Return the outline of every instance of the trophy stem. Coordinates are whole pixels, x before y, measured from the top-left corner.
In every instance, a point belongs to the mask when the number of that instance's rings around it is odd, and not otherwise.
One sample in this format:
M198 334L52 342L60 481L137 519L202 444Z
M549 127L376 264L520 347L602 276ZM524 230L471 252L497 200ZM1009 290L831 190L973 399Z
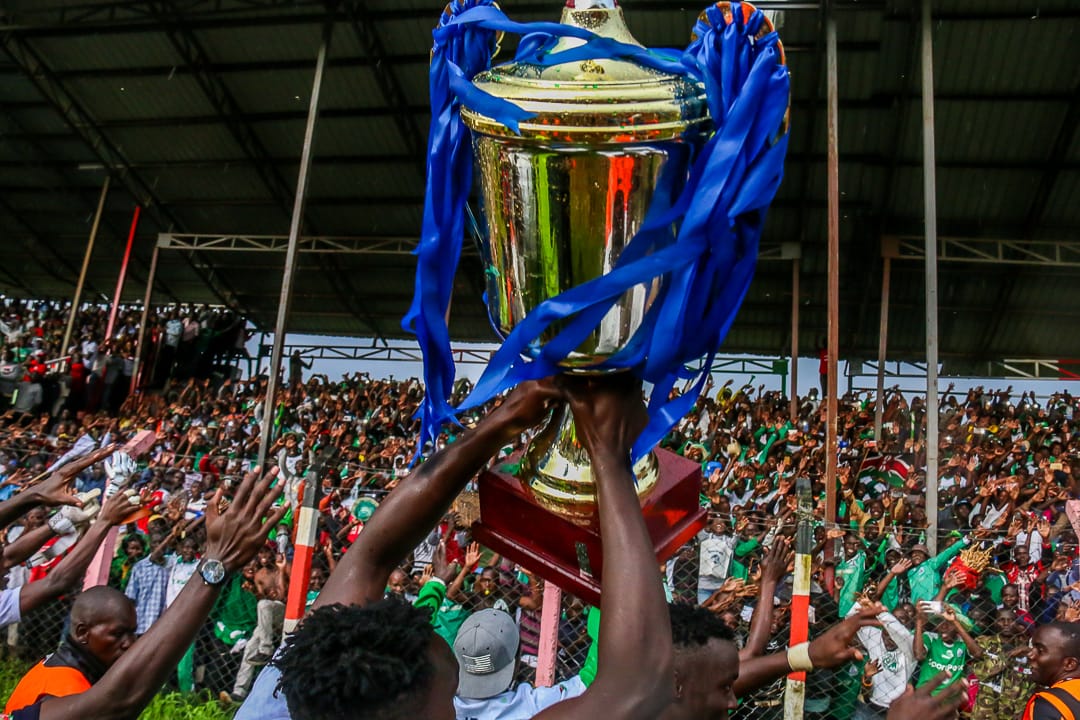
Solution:
M568 407L563 406L555 410L547 425L535 436L523 456L518 477L531 492L538 505L579 525L593 525L598 523L596 489L588 453L577 439L573 416ZM659 481L659 465L655 452L650 452L635 464L633 470L636 478L639 501L644 502Z

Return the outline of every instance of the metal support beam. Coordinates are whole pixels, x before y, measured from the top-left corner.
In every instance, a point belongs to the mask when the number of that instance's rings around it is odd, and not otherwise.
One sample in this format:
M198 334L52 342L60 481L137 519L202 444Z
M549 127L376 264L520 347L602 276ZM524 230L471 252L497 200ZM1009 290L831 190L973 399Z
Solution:
M144 342L151 303L157 267L159 252L159 248L155 246L152 253L145 289L143 304L138 331L136 346L134 367L132 374L132 384L129 392L135 392L140 380L140 374L143 370L142 359L146 353Z
M933 50L931 8L931 0L922 0L921 45L922 125L924 164L924 196L926 255L925 261L926 283L926 351L927 373L926 414L926 514L928 523L927 544L931 555L937 554L938 506L938 332L937 236L935 145L933 77Z
M158 235L157 247L167 250L259 252L270 253L287 252L290 237L282 235L189 234L162 233ZM297 253L355 254L360 255L413 255L419 241L419 237L403 236L303 236L298 239ZM475 249L465 243L462 250L463 255L477 255Z
M118 313L122 293L141 212L141 206L136 205L134 211L126 246L118 276L117 283L107 324L105 338L111 338Z
M60 355L67 355L83 289L100 222L110 185L110 177L107 175L103 183L97 208L95 214L73 298L60 350Z
M884 405L884 371L887 353L891 268L891 257L884 255L883 260L879 325L878 366L875 404L874 437L879 446L882 440L882 425Z
M1046 240L948 237L937 236L936 248L938 262L1073 268L1080 267L1080 241L1064 240ZM908 260L924 260L927 256L927 236L891 236L896 245L898 258Z
M791 381L789 394L790 406L789 413L793 423L798 417L799 400L798 389L799 336L800 282L800 270L801 258L794 258L792 262L792 294L791 317Z
M319 51L313 81L307 122L290 227L289 240L282 280L268 380L258 451L258 468L264 468L268 449L270 445L276 406L276 395L282 360L282 351L286 338L287 326L292 296L292 283L297 261L297 256L306 197L313 145L327 52L332 36L332 26L327 24Z
M828 277L827 284L828 312L827 335L827 374L826 403L827 407L825 497L825 521L828 525L837 521L836 495L837 491L838 389L837 376L839 345L839 202L838 107L838 85L837 30L831 4L826 2L825 28L827 105L827 193ZM825 560L831 560L836 554L835 543L826 543ZM831 592L833 579L831 570L826 570L826 582Z

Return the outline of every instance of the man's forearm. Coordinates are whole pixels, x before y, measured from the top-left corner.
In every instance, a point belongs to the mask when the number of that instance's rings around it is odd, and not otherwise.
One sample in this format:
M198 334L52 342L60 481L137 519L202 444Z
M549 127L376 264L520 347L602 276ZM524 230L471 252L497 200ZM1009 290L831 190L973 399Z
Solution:
M21 606L24 613L28 608L27 603L37 606L70 590L82 580L101 543L113 527L105 522L99 521L94 523L82 538L70 549L68 553L44 579L28 585L21 598ZM36 591L27 596L27 591L40 584L41 598Z
M25 513L34 507L41 504L33 493L27 490L24 490L9 499L0 503L0 527L5 527L13 522Z
M780 652L751 658L744 660L740 657L739 674L733 689L735 696L741 698L787 674L790 670L786 652Z
M6 570L25 561L40 549L45 542L52 538L55 533L47 523L33 530L25 532L14 542L3 549L3 558L2 562L3 570Z
M758 595L758 601L753 614L750 627L745 645L739 653L740 661L745 661L762 654L768 642L772 621L774 604L773 599L777 583L770 581L762 581L760 587Z
M639 705L636 717L656 717L670 701L673 658L669 615L651 540L648 535L634 488L633 475L628 455L600 450L592 455L592 468L596 482L605 571L602 583L600 640L598 650L598 675L590 690L610 689L612 697L622 697ZM642 657L650 657L650 663L641 663Z
M472 431L431 458L404 482L392 491L365 527L357 541L344 556L313 607L335 604L360 605L377 600L382 596L387 578L395 565L414 549L442 518L452 502L468 482L508 439L499 422L483 422Z

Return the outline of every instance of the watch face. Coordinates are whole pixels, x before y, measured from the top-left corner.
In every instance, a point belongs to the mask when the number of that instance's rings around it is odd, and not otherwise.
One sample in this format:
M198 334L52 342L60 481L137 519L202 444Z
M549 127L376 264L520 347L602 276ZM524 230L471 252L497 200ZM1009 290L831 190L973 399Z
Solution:
M226 573L223 564L217 560L204 560L200 572L205 582L212 585L220 584L225 578Z

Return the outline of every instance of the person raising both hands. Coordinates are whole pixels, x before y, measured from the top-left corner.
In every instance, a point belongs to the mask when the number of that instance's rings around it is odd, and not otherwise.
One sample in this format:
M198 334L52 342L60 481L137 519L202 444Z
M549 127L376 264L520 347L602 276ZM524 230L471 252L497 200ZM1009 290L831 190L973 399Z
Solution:
M134 642L91 688L82 693L63 697L47 697L29 706L4 716L2 720L64 720L70 718L93 718L97 720L124 720L137 718L159 689L196 636L230 575L240 570L254 555L287 510L287 506L271 509L281 492L270 488L278 472L273 470L261 477L253 473L245 477L228 504L220 488L207 505L205 522L207 535L206 551L197 571L173 603L147 633Z

